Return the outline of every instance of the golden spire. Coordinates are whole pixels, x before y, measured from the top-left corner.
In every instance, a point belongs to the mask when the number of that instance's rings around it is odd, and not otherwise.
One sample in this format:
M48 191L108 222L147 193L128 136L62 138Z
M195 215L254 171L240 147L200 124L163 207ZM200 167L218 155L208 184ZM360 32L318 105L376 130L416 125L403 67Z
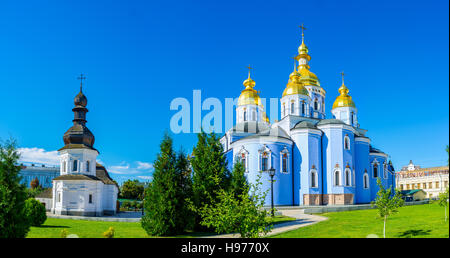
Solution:
M349 89L345 86L344 81L344 72L341 72L342 80L342 84L340 88L338 90L340 94L336 99L333 105L332 109L339 107L355 107L355 103L353 102L352 97L348 95L349 91Z
M254 105L262 106L262 103L258 94L259 92L252 88L255 86L255 81L251 78L250 73L250 69L251 71L252 67L248 66L248 71L249 69L248 76L248 77L243 83L246 89L242 90L241 94L238 99L238 106L251 104Z
M250 72L252 68L250 65L246 68L248 68L248 79L246 79L243 83L243 85L247 88L253 88L255 86L255 82L252 78L251 80Z

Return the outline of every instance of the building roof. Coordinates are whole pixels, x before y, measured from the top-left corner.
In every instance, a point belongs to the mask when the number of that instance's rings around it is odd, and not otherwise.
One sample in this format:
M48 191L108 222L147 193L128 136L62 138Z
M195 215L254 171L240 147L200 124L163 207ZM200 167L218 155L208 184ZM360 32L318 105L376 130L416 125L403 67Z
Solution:
M308 128L311 129L318 129L315 125L314 123L307 121L302 121L298 123L294 126L293 130L294 129Z
M422 168L409 171L407 170L402 170L396 173L413 173L430 172L449 172L449 166L440 166L436 167Z
M52 198L53 195L51 194L53 193L52 188L46 188L46 189L37 195L36 194L36 198Z
M260 122L252 121L245 121L247 122L242 122L235 125L232 129L233 132L250 133L258 133L262 131L268 130L270 128L268 124Z
M317 124L317 126L331 124L345 124L344 122L338 119L324 119L320 120Z
M415 189L411 190L404 190L400 191L401 194L406 196L415 194L416 193L421 191L424 192L422 189Z
M87 180L102 181L104 184L109 185L115 185L119 187L115 181L110 177L105 167L98 163L96 165L96 176L83 174L68 174L59 176L53 179L54 180Z

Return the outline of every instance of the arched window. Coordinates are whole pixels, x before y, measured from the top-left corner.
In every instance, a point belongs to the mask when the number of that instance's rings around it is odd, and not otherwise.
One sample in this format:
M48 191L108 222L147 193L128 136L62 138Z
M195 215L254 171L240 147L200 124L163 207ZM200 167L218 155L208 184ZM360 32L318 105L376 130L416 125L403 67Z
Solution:
M268 171L268 166L269 156L268 152L265 152L265 151L261 153L261 169L259 170L264 171Z
M319 107L318 106L319 103L317 99L315 99L314 102L314 110L318 110Z
M388 177L387 164L385 163L384 162L383 167L384 178L387 179Z
M378 178L378 166L379 165L375 164L373 166L373 176L374 178Z
M351 112L350 117L350 124L353 125L354 121L354 114L355 113Z
M62 172L66 172L66 161L63 161L62 164Z
M301 115L304 116L305 114L305 105L304 101L302 101L301 106Z
M236 160L241 162L242 163L244 167L244 170L247 174L248 170L248 156L249 152L242 146L242 147L237 156L236 155Z
M344 138L344 149L349 150L350 150L350 140L348 136L346 135Z
M243 115L243 121L247 121L247 114L246 110L244 110Z
M90 162L88 161L86 161L86 172L89 172L90 170Z
M311 170L311 184L310 182L311 188L317 188L318 186L318 180L317 171L315 170Z
M72 171L74 171L74 172L78 170L78 162L79 161L75 160L73 162L73 167Z
M293 114L294 113L294 109L295 105L293 101L291 103L291 112L289 113Z
M367 173L367 172L366 170L363 176L363 185L364 189L370 188L369 187L369 177Z
M350 186L351 184L351 173L349 169L346 169L345 172L345 184L346 186Z
M340 186L340 171L338 170L337 169L334 173L334 182L335 184L333 185L337 186Z
M286 114L286 106L284 102L283 104L283 116L287 115Z

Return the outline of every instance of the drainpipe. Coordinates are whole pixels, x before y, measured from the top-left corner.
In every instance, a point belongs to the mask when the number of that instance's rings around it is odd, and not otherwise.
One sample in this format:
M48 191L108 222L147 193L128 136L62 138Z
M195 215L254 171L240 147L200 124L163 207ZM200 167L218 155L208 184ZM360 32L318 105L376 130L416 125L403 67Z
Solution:
M294 144L292 144L291 149L291 165L292 181L292 206L296 205L295 204L295 189L294 170Z
M324 175L323 170L324 170L323 161L324 157L323 159L323 135L322 133L320 144L321 144L320 146L321 152L320 150L321 156L320 154L321 162L321 190L322 198L321 205L323 205L324 192L323 191L323 184L324 178L323 180Z

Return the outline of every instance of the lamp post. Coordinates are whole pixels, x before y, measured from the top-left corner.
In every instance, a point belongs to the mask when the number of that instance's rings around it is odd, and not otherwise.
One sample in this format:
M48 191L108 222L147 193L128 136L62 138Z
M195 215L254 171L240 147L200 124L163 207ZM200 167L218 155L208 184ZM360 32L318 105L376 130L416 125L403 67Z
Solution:
M273 189L273 182L274 182L273 178L275 174L275 170L272 166L268 171L271 178L270 183L271 181L271 216L274 217L274 206Z

